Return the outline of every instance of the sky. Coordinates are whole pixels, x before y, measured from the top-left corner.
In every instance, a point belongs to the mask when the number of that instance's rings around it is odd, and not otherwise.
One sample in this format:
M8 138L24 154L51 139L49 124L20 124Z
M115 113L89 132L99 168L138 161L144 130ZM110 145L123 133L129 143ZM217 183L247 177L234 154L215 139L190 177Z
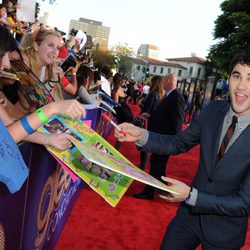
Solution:
M50 0L45 0L45 2L41 2L41 10L40 15L43 15L44 11L50 11L50 24L67 33L69 28L69 24L71 19L77 20L81 17L102 22L103 26L110 27L109 47L115 46L119 43L126 44L136 52L141 44L151 44L160 47L160 59L163 60L167 58L184 57L189 57L193 52L198 56L203 57L207 56L209 48L212 44L217 43L213 39L214 22L221 13L220 5L224 0L155 0L151 1L143 0L59 0L52 5L47 4Z

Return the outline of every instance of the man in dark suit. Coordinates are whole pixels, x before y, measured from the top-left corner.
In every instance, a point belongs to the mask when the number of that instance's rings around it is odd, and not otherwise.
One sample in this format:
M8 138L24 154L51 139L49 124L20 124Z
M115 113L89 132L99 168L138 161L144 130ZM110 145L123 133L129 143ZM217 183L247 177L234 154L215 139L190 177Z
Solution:
M174 135L182 130L182 125L184 121L184 109L185 103L182 94L178 91L177 86L177 78L175 74L169 74L162 78L162 84L164 89L166 93L164 97L151 114L148 120L148 130L162 134ZM149 174L156 178L156 179L161 180L161 176L165 176L166 170L166 166L169 156L168 154L162 154L157 152L151 154L150 161L150 170ZM134 194L133 197L141 199L153 199L154 195L154 189L152 186L146 185L142 193Z
M168 226L162 242L161 249L173 250L182 249L194 249L201 244L204 249L217 249L238 250L244 245L248 224L248 217L250 210L250 154L249 149L250 131L250 49L236 54L230 65L229 88L231 103L223 100L210 102L206 109L198 116L186 130L173 136L156 134L136 127L130 124L123 124L119 125L126 134L126 138L116 130L115 134L120 141L136 141L144 150L166 154L179 154L187 151L200 143L200 160L197 173L190 187L184 183L171 178L163 177L165 181L172 183L171 188L177 191L180 195L161 196L171 202L182 202L175 217Z

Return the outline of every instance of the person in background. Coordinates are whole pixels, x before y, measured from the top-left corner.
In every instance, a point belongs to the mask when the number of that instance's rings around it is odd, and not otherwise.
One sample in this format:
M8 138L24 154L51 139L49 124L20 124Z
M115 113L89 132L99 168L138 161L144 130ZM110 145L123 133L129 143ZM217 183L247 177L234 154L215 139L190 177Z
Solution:
M95 95L90 95L88 91L90 85L93 80L94 74L91 68L88 66L84 64L81 64L76 74L78 87L77 94L80 99L82 103L87 104L93 104L97 106L99 106L100 103L99 100L97 100Z
M142 106L145 100L149 93L150 89L150 85L146 82L142 87L142 92L139 100L140 102L140 106Z
M250 49L235 54L229 65L229 84L230 102L226 100L211 101L208 105L193 121L184 131L174 135L162 135L144 130L129 124L122 124L118 126L126 133L126 137L116 129L115 136L121 141L135 141L143 150L175 155L186 152L200 143L200 159L198 168L195 178L190 186L180 181L166 177L161 178L170 184L172 189L179 193L160 196L170 202L181 202L180 206L175 217L168 226L162 242L161 249L173 250L178 249L195 249L201 244L203 249L213 249L238 250L244 246L248 225L248 218L250 211L250 156L248 147L250 135Z
M113 87L111 96L115 102L119 103L121 105L116 107L115 106L116 115L117 121L118 119L118 124L125 122L131 122L133 119L133 115L129 107L126 103L126 95L124 91L122 86L123 84L123 78L121 74L120 73L116 73L113 78Z
M162 134L168 134L172 135L176 134L182 130L182 125L184 121L184 99L182 95L177 88L177 76L174 74L169 74L162 78L162 85L166 94L162 97L161 101L157 100L158 96L160 97L162 92L161 87L159 87L159 93L152 93L156 96L152 102L157 103L153 106L155 110L152 110L148 119L148 130ZM150 170L149 174L156 178L156 179L161 180L161 176L165 176L166 170L166 166L169 158L169 154L163 154L160 152L153 152L150 157ZM146 185L144 189L141 193L135 194L134 193L133 197L143 199L154 199L154 189L152 186Z
M40 133L35 131L38 127L42 125L41 120L39 123L39 117L36 112L29 116L20 116L21 120L26 128L27 129L23 128L24 131L22 133L22 126L20 130L17 126L21 126L17 118L13 119L8 113L8 99L7 101L4 95L0 99L0 110L1 108L0 117L1 119L6 126L10 126L10 132L14 139L17 142L23 139L27 141L51 146L61 150L65 150L70 143L68 135L64 134L58 136ZM80 103L75 100L71 100L69 101L65 101L53 102L41 108L39 112L49 119L51 117L56 114L64 114L68 115L72 118L79 118L82 116L86 117L86 112ZM0 70L0 86L3 76L6 71L10 69L9 52L16 50L16 44L15 40L9 30L3 26L0 26L0 57L1 61ZM32 121L34 118L34 126ZM12 125L15 129L11 129ZM33 135L28 136L29 133ZM12 124L16 124L15 126Z
M20 120L14 121L10 118L5 108L6 104L5 100L1 97L0 102L0 143L1 147L0 164L1 171L0 172L0 181L6 185L11 193L17 192L22 186L28 175L28 169L23 160L20 152L16 144L22 140L33 135L36 129L47 122L47 120L56 114L64 114L68 115L72 118L80 118L81 116L85 117L86 113L83 107L76 100L54 102L50 103L43 107L38 109L31 114L23 117ZM7 77L9 72L7 71L10 67L9 53L16 47L16 43L11 33L4 26L0 26L0 86L2 77ZM39 139L43 139L43 144L55 146L55 139L61 146L57 148L64 150L71 147L71 136L66 134L61 134L56 139L53 135L49 136L45 135Z
M133 89L132 94L133 92L132 98L133 96L133 102L135 106L137 104L137 100L140 93L139 88L139 82L134 82Z
M133 91L132 90L133 84L134 84L132 80L127 80L126 83L126 102L129 103L131 102L132 98Z
M61 75L61 81L63 93L63 97L64 96L64 92L66 92L66 94L73 95L75 95L77 91L77 84L76 73L78 69L79 65L77 62L75 67L71 67L65 72ZM66 49L65 45L62 45L59 50L58 58L56 61L58 64L58 66L61 66L66 57L69 55L67 48ZM68 76L70 77L70 80L67 80L69 79L65 77Z
M166 93L166 92L163 85L162 78L161 76L155 76L153 77L152 77L151 81L148 92L147 97L146 95L145 100L141 105L141 112L144 113L144 112L147 113L151 114L162 100Z
M63 98L61 90L61 81L63 72L56 62L59 52L61 45L61 36L58 32L41 28L33 32L25 34L24 35L19 46L22 54L23 59L26 64L47 88L54 99L55 100L62 100Z
M111 95L111 86L113 82L113 74L109 66L105 65L103 65L100 70L101 76L101 86L102 90L106 92L110 97Z
M92 84L90 84L88 91L91 94L95 94L99 93L99 91L101 88L101 73L97 70L93 70L93 79Z
M11 29L13 28L14 29L18 28L19 30L20 28L17 24L12 22L7 19L7 10L6 8L8 7L4 6L6 5L0 4L0 25L3 25Z
M95 88L99 89L101 86L101 75L100 71L96 70L93 71L94 75L93 84L94 82L93 87L94 88Z
M126 95L124 91L122 86L123 84L123 78L121 74L120 73L116 73L113 78L113 87L111 96L115 102L119 104L119 106L114 107L114 108L116 112L116 117L118 124L125 122L132 122L133 118L133 115L131 110L127 104L126 101ZM119 149L121 145L122 144L118 141L116 141L115 146L116 149Z
M163 88L162 77L160 76L153 76L151 80L151 86L149 90L148 94L145 98L144 102L140 104L141 110L141 114L144 118L145 117L149 118L151 114L155 111L157 107L160 103L164 97L166 93L164 87ZM140 169L144 170L147 162L147 152L140 151Z

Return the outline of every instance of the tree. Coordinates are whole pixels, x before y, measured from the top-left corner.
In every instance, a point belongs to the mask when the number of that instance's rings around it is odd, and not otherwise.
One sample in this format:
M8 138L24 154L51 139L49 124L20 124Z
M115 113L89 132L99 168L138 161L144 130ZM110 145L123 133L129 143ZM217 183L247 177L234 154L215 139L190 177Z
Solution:
M99 70L105 65L109 67L111 69L115 68L115 58L111 51L104 51L97 48L94 48L92 51L92 57L94 61L95 67L99 69Z
M220 6L223 13L219 16L215 22L215 26L213 35L214 39L218 39L218 43L211 46L208 56L208 61L221 71L223 73L228 72L228 65L230 60L235 52L241 50L250 48L250 37L249 33L250 29L250 0L225 0Z
M118 43L115 47L112 48L112 51L116 58L117 67L119 72L125 74L130 74L132 67L132 60L130 59L134 54L134 52L132 48L128 46L129 45L125 43L125 44Z

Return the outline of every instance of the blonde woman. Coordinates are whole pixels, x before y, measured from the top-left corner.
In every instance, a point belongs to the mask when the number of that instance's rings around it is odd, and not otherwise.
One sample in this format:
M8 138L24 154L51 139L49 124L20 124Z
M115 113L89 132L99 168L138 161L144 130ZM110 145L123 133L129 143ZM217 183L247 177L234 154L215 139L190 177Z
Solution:
M155 111L156 108L160 103L165 95L166 92L165 91L162 82L162 77L160 76L154 76L153 78L152 76L149 92L147 96L141 106L141 112L142 116L147 117L149 118L151 114ZM148 153L143 151L140 151L140 169L144 170L146 166Z
M58 56L61 45L61 36L58 32L41 28L37 30L32 33L25 34L22 39L20 44L20 48L22 56L24 61L31 69L38 78L44 83L46 87L50 92L55 101L63 99L61 89L61 79L63 72L61 68L56 64L56 60Z
M39 109L39 112L35 112L28 116L24 116L18 121L12 117L8 114L8 103L4 95L0 99L0 119L4 125L8 127L9 132L16 142L23 140L40 144L44 145L48 145L56 148L60 150L64 150L70 147L69 135L65 134L55 135L50 135L39 133L34 131L39 127L45 122L45 118L49 119L51 117L56 114L66 114L73 118L79 118L82 116L86 116L86 112L81 104L75 100L71 100L65 101L61 100L59 101L53 102ZM15 40L10 32L4 27L0 25L0 84L2 80L3 73L10 68L9 52L16 50L16 44ZM41 113L43 118L42 120L40 119Z

